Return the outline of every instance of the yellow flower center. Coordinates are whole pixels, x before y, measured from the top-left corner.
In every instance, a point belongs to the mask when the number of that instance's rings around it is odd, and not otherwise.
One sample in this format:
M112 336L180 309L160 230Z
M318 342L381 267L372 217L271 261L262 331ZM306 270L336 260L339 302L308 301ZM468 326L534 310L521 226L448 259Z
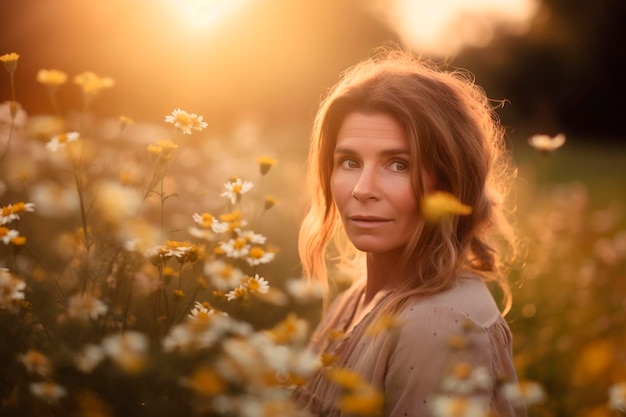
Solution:
M13 205L12 210L15 214L23 212L25 209L25 203L23 202L18 202Z
M206 367L196 371L190 380L189 385L192 390L201 395L209 397L222 392L225 388L225 384L217 374L211 369Z
M247 287L248 291L253 292L258 292L261 286L259 281L258 281L254 279L250 279L247 284Z
M471 367L468 363L462 362L456 365L454 370L453 373L456 378L461 379L468 379L471 373Z
M202 216L202 223L203 227L208 227L212 226L214 222L214 218L211 214L205 213Z
M228 264L229 265L225 265L221 271L220 270L219 276L224 279L228 279L232 276L233 272L233 266Z
M239 287L234 290L234 294L236 298L242 298L245 296L246 292L247 291L243 288Z
M249 254L249 257L256 259L259 259L263 257L265 253L265 252L262 248L258 247L254 247L250 250Z
M185 113L177 113L176 118L175 117L176 122L183 124L190 124L192 119Z
M468 404L467 405L467 400L463 398L453 398L452 402L450 406L450 413L449 415L453 417L457 417L464 416L466 413L467 408Z

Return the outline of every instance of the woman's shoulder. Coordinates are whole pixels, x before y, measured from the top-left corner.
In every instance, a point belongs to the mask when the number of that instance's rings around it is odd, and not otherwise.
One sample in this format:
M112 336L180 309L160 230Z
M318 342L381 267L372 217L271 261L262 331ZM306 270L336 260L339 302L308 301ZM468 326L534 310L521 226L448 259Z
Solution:
M434 295L426 296L416 296L409 298L402 309L401 316L406 320L416 323L423 323L427 321L434 325L456 324L461 320L468 320L479 327L488 328L501 318L501 313L494 299L486 285L481 278L461 278L452 288Z

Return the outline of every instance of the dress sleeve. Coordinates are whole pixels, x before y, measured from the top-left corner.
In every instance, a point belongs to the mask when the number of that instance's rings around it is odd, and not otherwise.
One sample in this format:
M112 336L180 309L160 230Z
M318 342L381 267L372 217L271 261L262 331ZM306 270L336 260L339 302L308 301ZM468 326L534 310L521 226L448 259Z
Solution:
M402 326L396 329L395 345L388 358L387 372L384 383L386 402L385 417L422 417L432 415L433 400L439 395L459 390L481 387L477 392L488 408L492 408L495 415L503 415L497 409L493 384L497 367L494 363L499 355L493 351L489 330L474 324L467 315L448 306L418 306L406 308L402 316Z

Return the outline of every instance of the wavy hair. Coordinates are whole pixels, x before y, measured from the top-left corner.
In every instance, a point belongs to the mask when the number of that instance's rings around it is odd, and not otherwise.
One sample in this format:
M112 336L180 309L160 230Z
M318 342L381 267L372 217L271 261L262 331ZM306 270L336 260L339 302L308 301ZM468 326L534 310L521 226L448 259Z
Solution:
M333 154L339 129L345 117L355 111L369 113L381 112L393 116L405 129L410 145L412 187L418 202L425 196L425 179L421 170L413 167L424 167L435 180L435 189L450 193L474 210L468 216L451 216L436 224L423 222L417 227L402 256L402 263L410 266L416 273L404 281L404 287L394 298L395 303L414 294L430 295L449 289L462 274L479 275L483 280L497 282L503 292L505 311L510 307L510 288L506 279L505 254L514 255L518 246L504 202L515 173L504 143L504 131L494 110L494 104L468 73L460 70L443 71L407 52L396 50L386 50L347 70L321 103L313 124L308 160L308 184L310 195L310 206L300 228L299 251L304 272L308 278L320 280L328 290L329 263L334 262L340 271L350 265L364 266L363 258L353 246L348 244L331 191L330 183L333 167Z

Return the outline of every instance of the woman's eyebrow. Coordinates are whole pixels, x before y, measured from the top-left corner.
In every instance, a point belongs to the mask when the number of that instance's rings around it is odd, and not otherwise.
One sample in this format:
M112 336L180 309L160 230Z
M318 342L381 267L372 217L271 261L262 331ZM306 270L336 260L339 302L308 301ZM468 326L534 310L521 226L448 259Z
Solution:
M406 148L393 148L391 149L385 149L379 152L379 154L384 156L395 155L410 155L410 150ZM345 147L336 147L333 154L355 154L357 153L354 149Z

